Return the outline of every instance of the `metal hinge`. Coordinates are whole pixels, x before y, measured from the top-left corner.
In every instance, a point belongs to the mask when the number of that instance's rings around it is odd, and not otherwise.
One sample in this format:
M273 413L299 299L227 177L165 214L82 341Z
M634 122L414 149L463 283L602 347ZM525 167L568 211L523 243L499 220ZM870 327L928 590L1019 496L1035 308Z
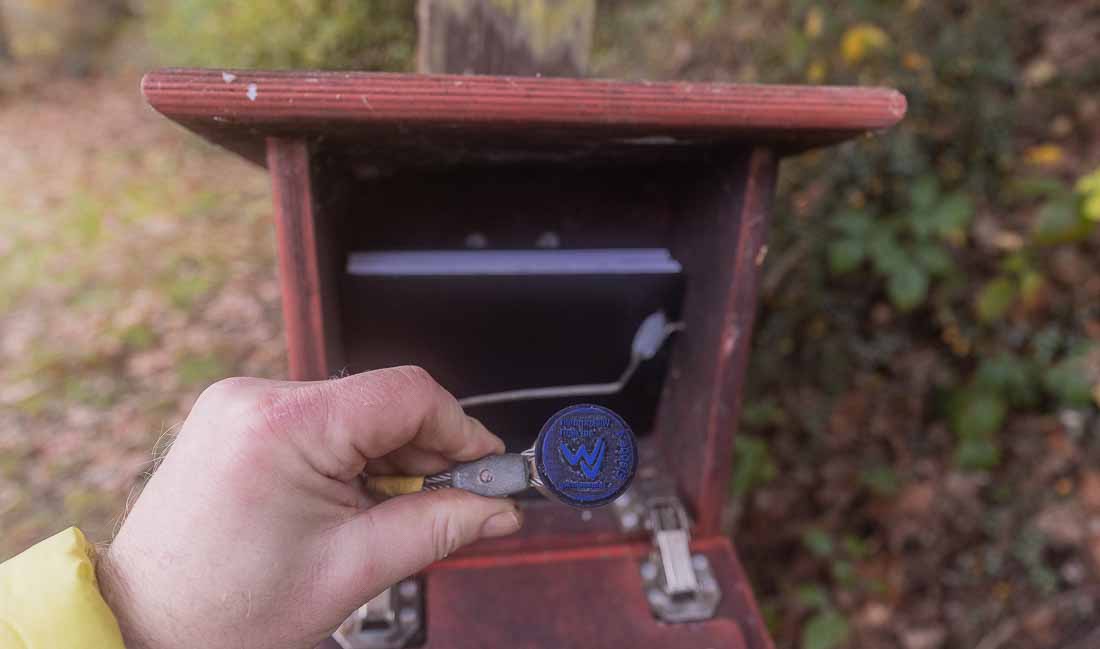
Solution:
M415 578L409 578L387 589L352 613L337 629L332 638L344 649L405 649L420 643L423 639L424 617L424 601L422 584Z
M652 535L653 551L639 568L647 600L655 617L665 622L676 623L699 621L712 618L721 599L721 590L705 555L690 553L690 521L685 508L678 497L667 495L650 495L644 498L641 494L628 492L616 504L622 526L627 531L643 526Z

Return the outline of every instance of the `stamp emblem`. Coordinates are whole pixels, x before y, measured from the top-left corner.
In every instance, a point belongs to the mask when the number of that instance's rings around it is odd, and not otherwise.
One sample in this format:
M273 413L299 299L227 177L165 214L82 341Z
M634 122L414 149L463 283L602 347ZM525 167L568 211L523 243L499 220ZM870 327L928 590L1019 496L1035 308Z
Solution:
M593 507L608 503L621 495L633 478L637 462L637 449L634 435L624 420L611 410L597 405L581 404L568 407L554 414L543 426L535 452L537 467L546 487L565 503L580 507Z

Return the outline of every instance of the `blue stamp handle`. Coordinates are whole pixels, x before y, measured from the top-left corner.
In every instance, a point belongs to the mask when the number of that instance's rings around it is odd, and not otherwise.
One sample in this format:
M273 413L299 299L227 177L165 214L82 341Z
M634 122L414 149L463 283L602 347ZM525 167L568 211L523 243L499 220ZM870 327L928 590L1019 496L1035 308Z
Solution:
M535 445L536 469L545 488L560 501L578 508L594 508L610 503L626 490L634 476L637 465L638 452L634 434L624 420L611 410L598 405L578 404L562 409L549 418L541 429Z

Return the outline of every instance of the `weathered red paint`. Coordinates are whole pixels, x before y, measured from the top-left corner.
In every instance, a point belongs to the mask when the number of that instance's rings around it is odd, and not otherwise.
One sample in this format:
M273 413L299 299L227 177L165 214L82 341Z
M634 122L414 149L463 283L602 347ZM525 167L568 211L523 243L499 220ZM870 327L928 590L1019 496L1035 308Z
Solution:
M725 593L713 620L679 625L664 624L653 617L646 602L638 566L651 547L640 543L539 552L516 553L504 556L459 558L441 562L427 572L428 629L425 647L455 649L507 646L528 649L547 647L689 647L735 649L775 649L766 633L741 566L727 539L716 537L694 543L691 550L706 555L718 579L724 584ZM335 641L327 641L321 649L338 649Z
M270 168L274 187L280 275L292 378L321 379L345 368L368 369L386 342L364 336L378 303L339 284L344 252L383 244L445 246L459 227L495 228L497 245L519 246L531 227L550 226L581 247L669 246L683 266L688 285L682 312L687 330L676 342L653 432L641 445L647 460L672 475L695 520L695 550L708 555L725 593L715 620L672 626L654 621L642 594L637 564L649 548L641 531L626 535L607 508L583 518L576 511L547 502L526 502L526 528L515 537L476 544L428 570L428 647L685 646L773 649L736 555L720 528L756 301L756 290L780 156L890 127L905 114L905 97L889 89L760 86L495 77L199 70L163 70L146 75L142 89L153 108L205 137ZM462 375L447 380L461 387Z
M262 161L262 138L273 134L368 142L379 160L411 154L416 161L513 154L582 155L601 147L643 154L686 146L708 146L753 141L793 151L833 143L895 124L905 113L906 98L895 90L878 88L778 86L677 82L635 82L550 78L389 74L350 72L268 72L264 71L170 69L149 73L141 87L149 104L166 116L257 161Z
M334 278L328 266L326 222L314 207L309 145L303 138L272 138L267 140L267 162L272 176L279 264L279 275L288 348L290 378L298 380L317 380L327 378L333 370L329 363L339 339L334 333L336 319L331 316L335 306L331 284Z
M664 389L657 422L658 445L670 459L669 469L677 478L679 489L692 507L698 535L718 534L730 476L733 435L738 421L742 389L754 318L759 270L779 159L769 148L756 147L743 157L716 164L711 172L701 178L692 193L690 206L680 216L684 234L675 242L674 254L683 263L688 285L684 308L685 335L678 341Z

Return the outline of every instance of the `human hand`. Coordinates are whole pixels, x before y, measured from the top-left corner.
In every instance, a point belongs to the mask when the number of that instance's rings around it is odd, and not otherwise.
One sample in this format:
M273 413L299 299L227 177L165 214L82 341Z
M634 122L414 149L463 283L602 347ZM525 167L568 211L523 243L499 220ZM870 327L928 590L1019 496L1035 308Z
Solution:
M102 593L115 613L129 649L206 648L235 647L293 649L314 647L356 608L392 584L477 539L514 533L522 522L512 500L482 498L460 490L446 489L399 497L369 507L359 477L366 472L424 474L504 450L502 441L464 413L453 397L420 368L405 367L380 370L323 382L281 382L244 378L222 380L201 394L170 450L144 489L97 568Z

